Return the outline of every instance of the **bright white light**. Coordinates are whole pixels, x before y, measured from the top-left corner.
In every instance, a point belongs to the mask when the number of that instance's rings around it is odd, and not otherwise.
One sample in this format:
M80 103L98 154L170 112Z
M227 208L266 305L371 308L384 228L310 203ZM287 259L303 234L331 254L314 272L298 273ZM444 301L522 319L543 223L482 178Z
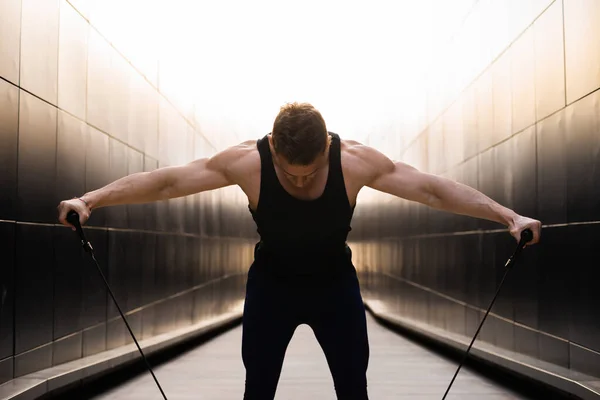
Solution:
M294 101L309 101L322 112L330 129L348 138L364 141L370 135L414 135L424 118L427 67L440 62L435 57L475 0L362 0L305 0L301 2L288 0L104 0L91 5L92 22L145 73L155 77L155 59L159 64L158 82L160 90L187 116L196 121L202 132L220 147L263 135L270 131L274 117L283 103Z
M252 1L191 1L175 0L164 4L168 22L163 33L163 57L174 58L187 67L172 84L194 92L196 115L201 124L216 130L214 120L228 119L239 141L268 133L280 105L293 101L305 101L313 104L323 113L329 128L348 138L363 140L379 125L390 126L389 118L401 120L403 113L413 113L411 94L418 89L419 73L431 47L432 37L427 17L430 13L430 5L424 1L305 1L301 2L264 0ZM229 128L219 123L221 131L212 134L224 133Z

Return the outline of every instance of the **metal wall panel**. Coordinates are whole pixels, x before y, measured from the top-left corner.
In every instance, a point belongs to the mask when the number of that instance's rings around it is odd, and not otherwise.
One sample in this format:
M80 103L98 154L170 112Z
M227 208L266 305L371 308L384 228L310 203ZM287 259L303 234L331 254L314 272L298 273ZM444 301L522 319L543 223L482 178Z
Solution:
M15 300L15 355L35 348L51 342L53 330L54 271L53 254L53 227L44 225L17 224L16 231L16 251Z
M600 149L600 98L600 92L597 91L566 108L566 121L565 125L568 163L567 168L567 222L596 221L600 220L600 177L600 160L598 156Z
M14 84L19 84L20 58L21 13L21 0L2 0L0 3L0 76Z
M600 352L600 343L598 339L600 335L600 318L597 311L597 304L599 304L600 298L598 291L590 282L598 282L600 275L597 268L590 267L586 268L569 268L572 282L571 319L569 340L579 345ZM593 225L570 225L567 230L569 244L573 245L577 244L580 250L572 253L571 263L576 266L599 266L600 256L597 250L598 241L597 234L597 227ZM600 372L600 366L598 366L596 372Z
M508 138L512 133L512 105L511 84L512 80L511 67L512 56L510 52L504 52L491 68L493 99L492 97L493 109L493 127L492 136L493 134L492 144L496 144Z
M88 138L88 126L82 121L62 111L58 111L57 143L56 170L56 198L63 199L81 195L85 193L86 163L86 146Z
M19 89L0 79L0 169L2 172L2 178L0 181L0 219L11 220L16 219L17 209L17 173L18 135Z
M564 19L565 61L567 105L592 92L600 87L600 23L600 3L594 0L564 1Z
M57 227L54 231L54 263L55 267L54 274L54 317L53 339L55 340L79 331L82 327L81 320L84 293L82 282L84 272L83 254L80 244L76 241L70 240L73 234L70 229Z
M565 106L565 81L564 52L562 6L562 1L554 1L552 5L533 23L535 55L536 119L541 120Z
M56 199L55 195L56 175L56 146L57 124L57 109L51 105L21 90L20 97L18 156L18 218L22 221L51 223L55 222Z
M86 121L87 99L88 49L88 40L90 28L89 24L79 16L76 10L63 0L60 4L60 17L58 55L58 107L72 114L82 121Z
M511 133L518 132L535 123L536 119L536 110L535 62L534 32L533 28L527 28L511 47L508 51L511 58L511 75L512 121Z
M181 117L185 111L171 105L156 88L156 76L149 81L132 67L127 53L118 53L88 21L97 8L84 2L57 1L23 0L21 19L21 1L0 0L0 117L0 229L2 251L0 289L6 289L6 301L0 315L0 382L133 342L98 273L96 265L82 249L73 232L57 223L56 212L58 201L87 193L133 173L149 172L163 166L182 164L217 152L205 135ZM170 201L95 209L85 228L102 270L138 338L147 338L227 313L243 301L245 273L250 264L256 234L238 192L220 191ZM144 70L153 70L149 60Z
M86 168L85 191L90 192L111 182L108 175L109 169L109 143L110 139L108 136L92 126L88 126L88 137L86 141ZM108 208L100 208L93 211L88 222L88 226L106 226L107 222Z
M537 124L537 167L538 215L541 220L548 224L562 223L567 220L567 171L566 131L565 127L566 119L566 110L562 110Z
M14 247L15 245L15 233L16 225L11 222L0 222L0 236L3 240L0 243L0 252L3 256L2 265L0 269L0 302L1 306L0 315L0 360L10 359L11 365L14 352L13 342L14 338L14 325L13 321L14 311L15 285L14 277L15 271ZM7 376L6 372L12 373L12 371L6 371L5 367L0 367L0 383L7 381L13 376Z
M476 56L460 68L473 70L473 80L439 113L425 116L427 122L416 139L400 151L401 159L421 170L436 173L473 187L520 214L540 219L544 225L541 245L527 248L509 275L477 340L498 346L499 351L513 351L578 372L600 378L600 322L596 308L600 300L597 288L600 205L600 94L598 90L597 45L599 35L595 34L598 6L587 0L542 0L533 2L512 1L504 3L508 8L509 33L503 31L504 43L482 36L482 45L490 62L482 66ZM464 340L470 340L494 295L504 273L504 264L515 248L515 240L498 223L444 213L407 201L390 202L387 195L369 193L368 201L358 205L350 239L366 302L380 305L396 315L424 326L465 335ZM502 2L479 2L456 38L464 41L477 24L496 26L492 20ZM451 143L455 127L463 127L464 141L462 148ZM439 120L444 121L444 139L438 139ZM443 82L427 95L444 92ZM435 65L443 70L455 64L440 62ZM474 44L453 42L456 50ZM440 101L428 98L423 103L424 107ZM445 76L451 72L433 71L432 76ZM378 138L374 145L386 146L386 141ZM445 160L465 159L463 163L441 162ZM399 226L396 230L381 229L391 224Z
M20 51L20 86L31 93L35 93L39 97L53 105L57 105L58 77L58 60L60 0L22 0L22 9Z

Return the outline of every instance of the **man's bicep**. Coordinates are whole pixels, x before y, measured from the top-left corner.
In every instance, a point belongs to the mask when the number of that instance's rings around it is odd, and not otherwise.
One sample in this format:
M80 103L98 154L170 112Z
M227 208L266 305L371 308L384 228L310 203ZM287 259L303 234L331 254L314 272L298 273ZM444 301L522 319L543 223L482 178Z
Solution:
M382 164L381 170L367 186L373 189L409 200L427 204L431 203L432 192L430 189L431 176L418 170L415 168L403 162L393 162L389 159L389 163Z
M234 183L227 172L227 154L218 154L213 157L198 159L184 165L172 167L168 167L165 172L169 177L169 184L167 188L169 198L185 196L205 191L214 190L235 184Z

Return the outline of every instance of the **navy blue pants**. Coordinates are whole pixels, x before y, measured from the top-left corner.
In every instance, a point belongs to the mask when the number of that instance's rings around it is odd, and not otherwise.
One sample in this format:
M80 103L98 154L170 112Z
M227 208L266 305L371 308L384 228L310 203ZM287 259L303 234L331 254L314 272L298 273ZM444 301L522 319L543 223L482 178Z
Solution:
M244 400L272 400L275 395L287 347L298 325L305 324L311 327L317 340L324 352L333 380L338 400L368 400L366 374L369 356L369 350L365 311L355 270L324 280L311 279L303 280L274 277L255 263L248 274L243 322L242 355L246 371L246 376Z

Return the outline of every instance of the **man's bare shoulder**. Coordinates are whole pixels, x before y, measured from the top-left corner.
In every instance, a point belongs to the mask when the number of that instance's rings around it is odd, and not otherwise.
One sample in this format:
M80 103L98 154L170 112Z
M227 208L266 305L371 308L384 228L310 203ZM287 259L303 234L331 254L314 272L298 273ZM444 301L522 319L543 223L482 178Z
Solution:
M237 176L260 170L260 156L257 147L257 140L248 140L230 147L218 153L211 158L220 168L225 170L233 176Z
M393 162L383 154L374 148L354 140L342 140L341 142L342 162L344 170L364 176L371 176L389 168L393 168Z

